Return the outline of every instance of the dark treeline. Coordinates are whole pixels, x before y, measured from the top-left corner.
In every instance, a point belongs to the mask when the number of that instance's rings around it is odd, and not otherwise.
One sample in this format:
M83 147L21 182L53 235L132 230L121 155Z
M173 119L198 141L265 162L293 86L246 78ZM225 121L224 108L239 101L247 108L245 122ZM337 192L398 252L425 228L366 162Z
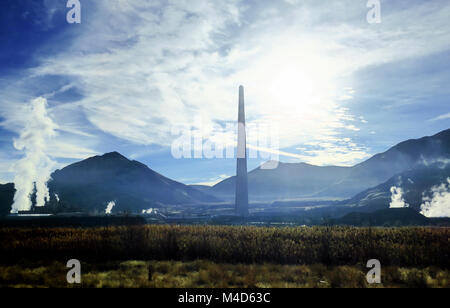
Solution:
M0 217L0 228L83 228L106 227L134 225L141 225L146 224L145 218L141 216L66 216L68 217L60 216L38 217L22 217L12 217L1 219Z
M55 260L63 262L73 258L86 262L101 262L125 260L175 260L188 261L201 259L224 263L248 263L304 264L347 265L365 264L370 259L378 259L385 266L421 267L436 266L443 268L450 268L450 247L449 242L450 228L363 228L341 227L283 228L208 226L185 226L149 225L147 226L126 226L85 229L56 228L50 229L26 229L4 228L0 229L0 260L3 264L20 262L20 260L39 261Z

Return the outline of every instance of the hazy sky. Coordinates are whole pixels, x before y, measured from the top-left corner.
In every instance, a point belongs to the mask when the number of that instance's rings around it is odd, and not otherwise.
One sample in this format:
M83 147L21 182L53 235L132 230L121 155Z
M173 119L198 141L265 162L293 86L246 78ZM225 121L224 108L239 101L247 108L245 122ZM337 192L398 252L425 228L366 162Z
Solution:
M164 175L186 183L210 183L235 173L234 159L175 159L171 153L171 145L178 137L173 128L198 129L200 122L206 142L234 136L231 132L221 133L221 128L237 120L238 85L245 85L248 124L268 123L277 128L279 146L284 154L278 158L285 162L307 162L320 165L353 165L406 139L431 135L450 127L450 1L381 1L381 24L369 24L366 19L368 9L365 0L334 1L268 0L242 1L235 0L219 1L187 0L160 1L128 0L82 0L81 24L67 24L66 0L2 0L0 4L0 183L14 179L14 163L24 155L13 146L27 123L27 109L31 101L41 96L48 100L48 113L57 128L56 135L47 141L46 152L60 167L78 160L107 152L118 151L130 158L138 160ZM249 169L258 166L265 158L249 160Z

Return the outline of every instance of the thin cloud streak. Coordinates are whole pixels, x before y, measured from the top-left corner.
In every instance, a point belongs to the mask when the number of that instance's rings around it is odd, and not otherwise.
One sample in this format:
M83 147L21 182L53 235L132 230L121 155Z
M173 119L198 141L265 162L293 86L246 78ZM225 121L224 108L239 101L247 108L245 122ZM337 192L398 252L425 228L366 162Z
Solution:
M38 80L50 76L60 76L68 81L47 94L48 99L56 99L49 111L60 127L61 136L51 144L56 156L67 158L82 158L95 153L103 139L109 138L144 147L151 145L169 147L174 138L170 132L174 126L189 127L197 115L201 115L208 124L236 122L237 88L240 83L245 85L248 124L267 121L280 128L279 152L282 156L320 165L351 165L369 157L372 151L358 136L377 130L356 112L358 95L383 95L383 91L376 93L359 93L354 90L353 77L358 71L409 59L416 59L448 50L450 3L413 3L406 9L393 6L384 11L382 24L375 26L365 23L366 6L349 1L335 2L325 5L312 1L260 2L249 4L243 1L211 2L201 0L154 2L136 1L96 1L92 8L97 18L85 19L66 50L40 57L40 65L30 70L32 80ZM25 82L21 80L14 88L3 90L0 116L5 118L3 126L16 133L22 125L18 109L26 99L16 94ZM76 101L62 104L57 99L58 95L74 89L82 93ZM218 138L214 130L203 132L211 141ZM290 153L289 148L296 148L300 153ZM69 143L74 145L57 152Z
M446 113L448 114L444 114L434 118L429 121L436 121L450 119L450 113Z

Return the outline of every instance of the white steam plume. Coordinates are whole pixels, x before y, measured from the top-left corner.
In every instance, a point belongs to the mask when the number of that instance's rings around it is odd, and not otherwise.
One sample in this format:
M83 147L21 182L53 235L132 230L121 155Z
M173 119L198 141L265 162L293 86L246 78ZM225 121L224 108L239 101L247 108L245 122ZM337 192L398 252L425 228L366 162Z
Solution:
M142 210L142 214L152 214L153 210L153 208L151 208L147 210Z
M116 204L115 201L110 201L107 206L105 212L106 214L110 214L112 213L112 209L114 208Z
M450 178L448 178L446 183L442 183L441 185L432 187L431 190L432 196L431 198L423 195L423 199L424 203L421 206L421 214L427 217L450 217Z
M410 206L406 203L405 202L403 196L403 191L401 187L392 186L390 190L392 195L391 194L391 199L390 208L403 208L408 207Z
M30 197L33 192L35 184L36 190L36 206L44 206L46 201L50 199L47 183L50 178L51 171L55 164L47 154L46 149L49 139L56 135L55 129L58 127L49 116L47 112L47 103L46 99L40 97L31 101L30 105L27 108L27 112L22 115L26 123L21 133L19 138L14 140L14 146L16 149L24 152L25 156L14 165L15 173L14 180L16 191L12 208L11 213L17 213L20 211L30 210L32 205Z

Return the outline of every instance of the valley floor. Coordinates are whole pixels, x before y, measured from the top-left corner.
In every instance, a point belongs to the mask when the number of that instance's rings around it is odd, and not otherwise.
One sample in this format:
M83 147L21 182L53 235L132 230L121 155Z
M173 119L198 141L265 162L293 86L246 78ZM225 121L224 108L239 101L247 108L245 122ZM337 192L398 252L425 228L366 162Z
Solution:
M63 288L67 287L98 288L246 288L379 288L387 287L394 288L400 287L443 288L450 288L450 271L432 267L421 269L413 268L387 267L382 270L382 283L369 285L366 281L366 269L361 266L345 266L327 267L321 264L309 265L278 265L274 264L246 265L219 264L209 261L199 261L189 262L165 261L131 261L102 264L83 264L82 283L78 285L71 285L66 282L66 269L65 264L58 262L42 264L27 264L8 266L0 266L0 287L22 287Z

